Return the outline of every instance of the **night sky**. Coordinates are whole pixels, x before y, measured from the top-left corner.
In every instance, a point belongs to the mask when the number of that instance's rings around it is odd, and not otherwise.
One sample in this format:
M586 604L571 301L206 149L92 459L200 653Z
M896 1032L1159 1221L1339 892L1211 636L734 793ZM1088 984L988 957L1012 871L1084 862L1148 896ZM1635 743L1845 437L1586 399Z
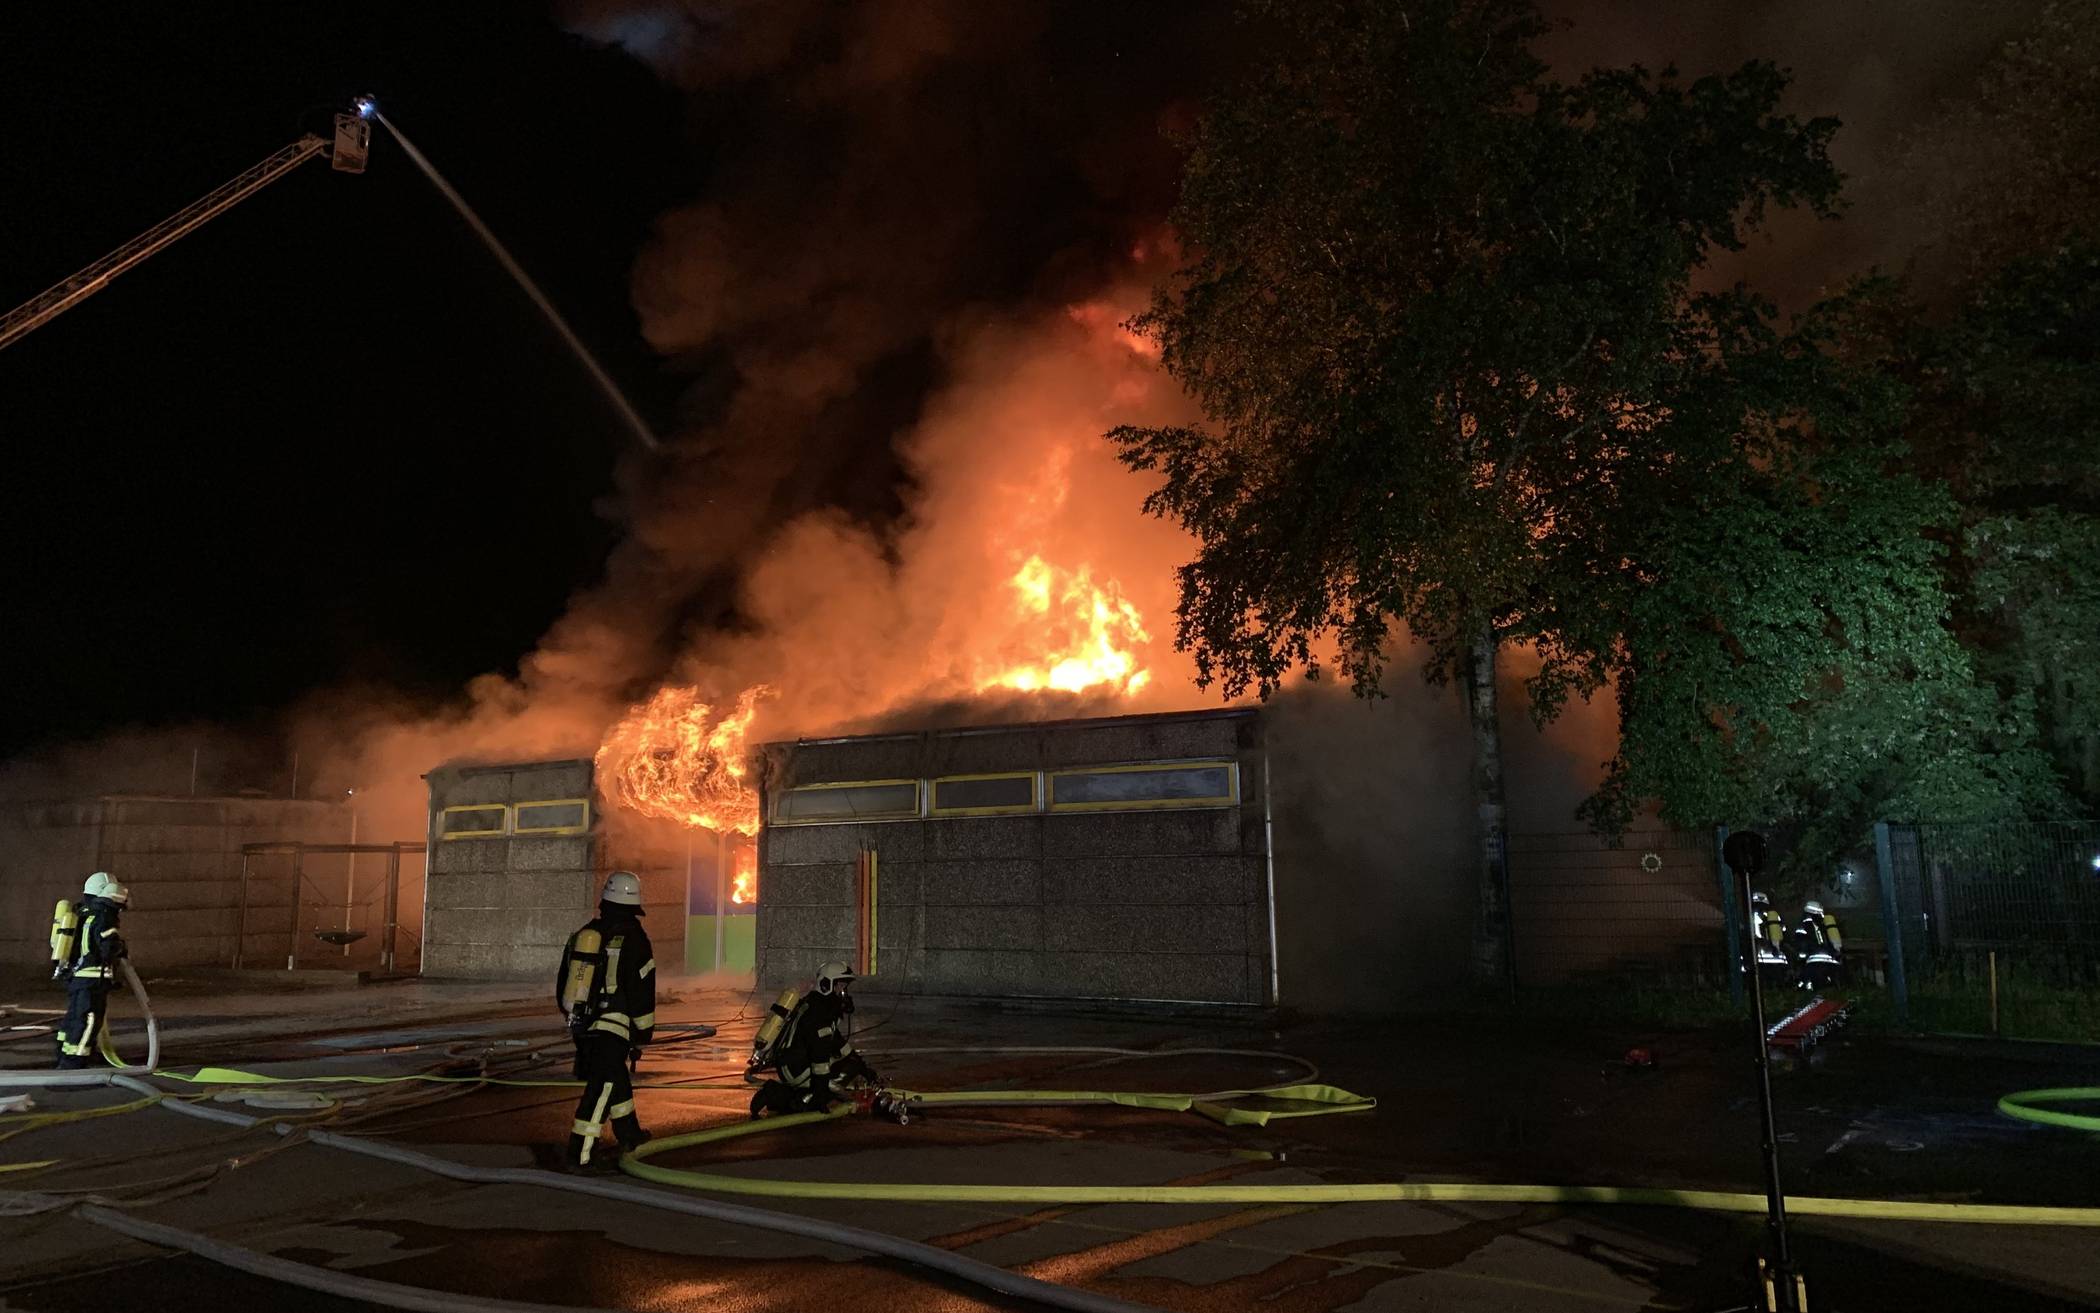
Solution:
M601 510L626 435L536 313L390 141L375 141L373 168L354 177L311 162L0 355L0 412L9 464L0 521L10 565L4 749L136 723L265 713L317 684L359 679L438 694L525 651L573 590L595 577L616 528ZM326 134L331 104L367 89L482 212L656 423L669 418L680 389L638 338L627 292L629 266L656 213L696 189L706 144L685 130L682 98L630 57L584 43L526 4L8 6L0 21L0 112L11 126L0 160L0 300L15 304L309 130Z
M294 139L367 90L476 206L672 445L649 462L531 306L382 131L363 177L310 163L0 355L0 436L9 460L0 522L11 567L1 754L137 726L205 720L257 728L311 690L360 685L440 700L479 672L510 669L583 590L640 595L666 654L680 625L722 623L739 544L815 505L878 524L899 505L891 443L932 385L939 335L970 307L1059 302L1156 225L1172 193L1175 158L1163 135L1246 49L1218 3L961 0L771 1L531 0L384 1L353 6L80 4L0 6L0 303L31 296ZM1545 53L1569 73L1596 62L1679 63L1693 74L1767 55L1798 71L1793 109L1845 117L1837 151L1857 204L1840 226L1785 222L1734 266L1797 305L1837 276L1900 252L1902 204L1878 169L1901 129L1970 83L1977 65L2034 5L1872 0L1855 5L1565 0L1548 11L1577 20ZM716 260L668 266L664 285L730 266L716 319L651 348L630 294L661 215L717 203L726 231ZM798 409L762 395L754 379L802 379L836 365L837 377ZM687 319L713 294L680 287Z

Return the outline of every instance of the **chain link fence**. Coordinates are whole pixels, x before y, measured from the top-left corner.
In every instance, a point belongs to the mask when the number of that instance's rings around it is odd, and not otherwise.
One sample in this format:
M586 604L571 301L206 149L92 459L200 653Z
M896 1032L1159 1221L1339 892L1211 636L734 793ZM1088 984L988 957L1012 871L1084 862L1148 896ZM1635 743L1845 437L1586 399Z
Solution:
M1839 917L1845 936L1846 988L1866 1016L1919 1032L2100 1040L2100 822L2062 823L1876 825L1873 858L1845 862L1820 887L1774 898L1790 927L1807 898L1816 898ZM1512 835L1507 853L1516 983L1542 1002L1573 999L1608 1010L1643 1010L1679 1017L1719 1014L1742 1000L1731 944L1748 935L1735 925L1733 874L1718 857L1723 831L1631 831L1618 844L1588 833Z
M1877 827L1877 858L1882 870L1885 932L1891 941L1891 983L1899 1016L1919 1029L2056 1038L2100 1038L2100 822L1890 825Z

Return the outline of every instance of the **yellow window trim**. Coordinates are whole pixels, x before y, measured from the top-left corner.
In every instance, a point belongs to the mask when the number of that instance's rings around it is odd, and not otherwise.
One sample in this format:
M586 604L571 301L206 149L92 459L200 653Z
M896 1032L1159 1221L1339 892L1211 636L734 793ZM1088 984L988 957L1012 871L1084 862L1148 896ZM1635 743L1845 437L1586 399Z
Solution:
M1238 805L1240 801L1238 761L1228 759L1161 762L1082 767L1064 767L1044 772L1047 795L1046 810L1050 812L1114 811L1212 808ZM1129 773L1153 773L1225 768L1228 786L1226 794L1161 799L1060 802L1055 799L1055 780L1057 776Z
M773 825L846 824L874 821L919 819L923 814L925 795L923 780L916 778L826 782L792 786L773 795L770 808ZM780 813L782 801L790 794L821 790L875 787L890 787L909 784L914 789L911 811L888 811L861 816L783 817Z
M462 804L443 808L440 813L439 836L441 841L476 838L501 837L509 833L510 809L506 804ZM457 812L491 812L498 813L497 827L492 829L452 830L444 819Z
M591 821L591 801L587 798L533 800L514 804L512 834L557 835L574 835L588 832ZM568 806L579 805L584 809L581 823L574 825L546 826L527 826L521 823L526 809L540 807Z
M927 815L937 817L1030 814L1040 811L1044 793L1043 774L1034 770L950 775L930 778L927 782L926 799ZM1024 778L1031 782L1030 799L1026 804L1006 804L971 807L943 807L938 804L939 784L951 782Z

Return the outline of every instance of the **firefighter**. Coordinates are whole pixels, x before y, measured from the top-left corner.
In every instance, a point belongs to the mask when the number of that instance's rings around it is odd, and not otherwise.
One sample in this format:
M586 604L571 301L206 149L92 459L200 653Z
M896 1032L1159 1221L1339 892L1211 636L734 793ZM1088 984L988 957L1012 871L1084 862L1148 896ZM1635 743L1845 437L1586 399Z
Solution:
M1794 963L1787 950L1785 926L1782 917L1772 906L1768 894L1753 891L1751 898L1754 920L1752 931L1755 949L1756 968L1765 985L1772 987L1791 983L1794 975Z
M1803 915L1794 932L1805 987L1818 988L1837 983L1842 973L1842 932L1834 915L1827 911L1820 902L1812 900L1804 904Z
M750 1107L751 1115L825 1110L840 1097L842 1087L852 1085L874 1086L879 1082L874 1070L850 1042L851 984L857 977L848 964L832 960L819 968L813 987L798 998L773 1044L764 1052L754 1054L754 1068L771 1065L777 1074L755 1091Z
M567 1019L576 1052L574 1075L585 1083L565 1149L565 1166L576 1171L594 1170L593 1153L608 1122L621 1149L632 1150L651 1138L636 1118L631 1077L643 1047L651 1041L655 1024L655 963L651 944L639 920L643 913L639 878L629 871L614 871L606 878L596 918L570 936L556 978L556 997ZM594 1166L602 1168L613 1160L602 1155Z
M108 872L91 873L84 885L77 932L61 971L67 982L68 1010L56 1033L58 1069L79 1069L100 1062L111 982L118 977L118 965L129 953L119 929L120 912L130 903L128 889Z

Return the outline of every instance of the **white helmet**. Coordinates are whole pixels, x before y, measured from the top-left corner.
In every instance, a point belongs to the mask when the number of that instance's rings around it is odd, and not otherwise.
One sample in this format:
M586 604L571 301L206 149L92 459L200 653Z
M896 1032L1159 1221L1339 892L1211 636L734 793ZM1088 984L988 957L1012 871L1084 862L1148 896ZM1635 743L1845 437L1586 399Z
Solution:
M1807 916L1820 917L1825 913L1821 902L1812 900L1805 903L1804 911Z
M638 908L642 902L640 881L634 873L622 870L610 873L607 878L601 896L603 902Z
M825 995L843 991L857 976L851 967L843 961L833 960L823 964L817 971L815 989L818 994Z
M128 906L129 898L128 888L107 872L98 871L89 876L84 885L83 892L85 896L99 897L122 906Z

